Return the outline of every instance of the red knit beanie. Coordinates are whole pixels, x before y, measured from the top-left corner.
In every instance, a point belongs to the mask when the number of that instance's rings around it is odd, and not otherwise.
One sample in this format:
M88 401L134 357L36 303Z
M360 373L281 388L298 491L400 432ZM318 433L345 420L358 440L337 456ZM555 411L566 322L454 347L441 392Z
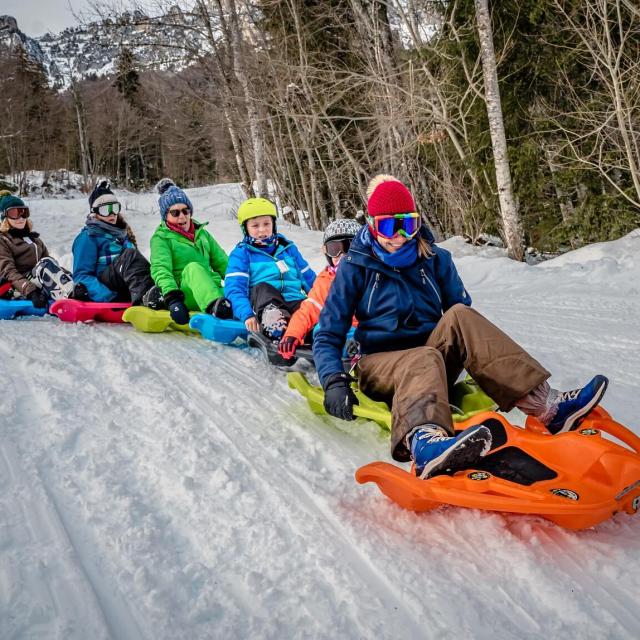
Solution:
M408 189L396 178L389 175L380 174L374 177L370 182L367 188L367 194L368 198L367 207L369 216L389 215L405 213L412 213L416 211L415 204L412 196Z

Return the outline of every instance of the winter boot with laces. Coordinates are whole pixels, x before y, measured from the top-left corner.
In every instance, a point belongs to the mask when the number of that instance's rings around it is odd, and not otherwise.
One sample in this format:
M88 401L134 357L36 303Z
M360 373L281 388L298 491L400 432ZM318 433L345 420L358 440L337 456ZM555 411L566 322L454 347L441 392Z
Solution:
M602 398L607 388L608 380L605 376L597 375L586 385L582 388L564 392L558 394L554 402L557 408L553 417L547 426L548 430L553 434L568 432L577 428L581 420L589 414L598 404Z
M450 437L443 428L436 425L429 424L418 427L410 437L410 448L411 456L415 464L416 475L423 479L427 479L436 475L447 474L452 474L457 471L473 467L481 457L485 456L491 446L492 438L490 430L485 425L477 425L468 428L455 437Z
M277 341L283 336L287 328L288 322L290 315L287 311L280 308L273 304L269 304L263 309L261 322L263 333L272 340Z
M142 305L151 309L154 310L166 309L166 305L163 298L161 290L158 286L154 285L149 289L146 292L143 296L141 302Z
M233 318L233 313L232 306L229 300L223 297L220 297L210 303L206 309L206 313L208 313L219 319L223 319L224 320Z

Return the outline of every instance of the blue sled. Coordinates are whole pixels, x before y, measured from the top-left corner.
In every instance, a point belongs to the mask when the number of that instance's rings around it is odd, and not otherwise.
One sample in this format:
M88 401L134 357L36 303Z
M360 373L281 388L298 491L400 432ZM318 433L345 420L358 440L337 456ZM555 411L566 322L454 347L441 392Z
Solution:
M0 319L4 320L14 318L17 316L27 316L31 315L36 316L44 316L48 310L47 308L37 308L29 300L0 300Z
M239 338L243 340L247 340L248 332L244 323L238 320L222 320L208 314L199 313L192 316L189 324L190 328L197 331L206 339L225 344L230 344ZM343 353L343 358L349 358L348 349L349 342L353 340L355 329L351 327L346 337L345 347ZM299 349L301 357L303 352L306 359L312 359L311 351L311 347L304 347Z
M238 320L222 320L208 314L199 313L192 316L189 324L190 328L199 332L203 338L217 342L228 344L233 342L238 338L246 340L248 332L244 323Z

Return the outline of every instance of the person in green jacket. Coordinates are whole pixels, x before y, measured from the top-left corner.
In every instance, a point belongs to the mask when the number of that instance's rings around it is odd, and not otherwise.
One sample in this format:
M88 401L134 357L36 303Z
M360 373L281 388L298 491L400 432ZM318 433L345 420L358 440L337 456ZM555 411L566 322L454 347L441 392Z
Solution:
M199 223L192 218L193 206L185 192L176 186L172 180L165 178L158 183L160 213L163 220L151 237L151 276L160 289L173 321L179 324L189 324L189 311L203 311L222 319L233 318L231 304L223 295L222 281L227 266L228 256L205 227L208 223Z

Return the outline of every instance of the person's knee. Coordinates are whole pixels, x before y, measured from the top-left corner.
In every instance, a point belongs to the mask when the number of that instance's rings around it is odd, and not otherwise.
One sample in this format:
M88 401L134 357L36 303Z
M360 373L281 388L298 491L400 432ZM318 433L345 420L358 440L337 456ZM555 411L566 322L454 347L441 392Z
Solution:
M461 303L456 303L445 312L445 315L448 314L456 316L463 316L468 314L473 313L473 310L468 306Z
M182 278L186 277L201 276L210 272L201 264L197 262L189 262L184 268L182 274Z
M422 375L425 371L429 371L435 366L444 366L444 360L442 355L438 349L430 346L423 346L406 350L406 355L395 369L396 377L413 377Z

